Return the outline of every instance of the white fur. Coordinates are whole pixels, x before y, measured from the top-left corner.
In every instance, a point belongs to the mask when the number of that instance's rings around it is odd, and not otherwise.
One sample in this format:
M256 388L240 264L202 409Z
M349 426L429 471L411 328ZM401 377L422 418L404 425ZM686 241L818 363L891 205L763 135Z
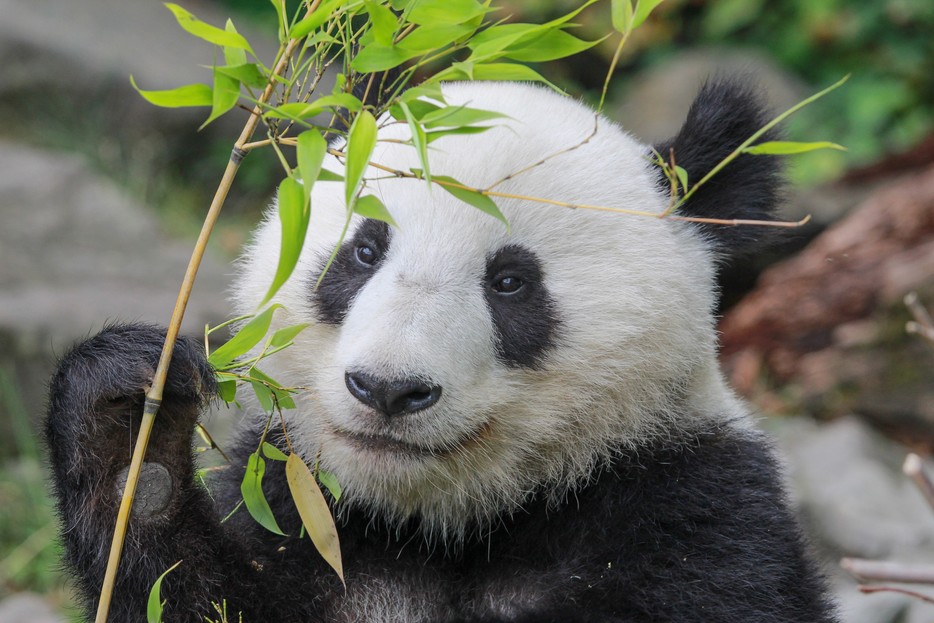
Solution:
M356 297L342 326L314 324L265 367L282 383L309 388L284 415L292 443L310 461L320 452L323 467L335 473L345 489L347 501L397 521L419 514L437 534L455 536L519 507L532 489L543 487L557 499L587 480L594 466L610 457L614 446L637 446L649 436L686 425L684 418L743 418L745 410L725 386L715 359L713 263L711 253L686 224L653 218L567 208L520 199L496 199L511 224L510 232L499 222L423 181L391 178L371 168L367 191L379 196L397 221L388 255L377 272ZM503 193L659 213L667 203L646 157L648 149L602 117L596 135L581 145L594 129L594 112L541 87L504 83L446 84L447 102L502 112L509 117L481 135L446 137L430 145L431 170L481 189L551 155L569 149L495 187ZM510 368L496 361L493 325L480 287L487 257L510 242L526 246L538 255L560 322L555 347L538 370ZM288 309L275 320L280 325L314 321L311 292L320 262L336 245L346 214L341 183L317 183L313 192L310 231L297 270L275 298ZM351 367L389 378L423 376L443 386L441 401L432 408L387 422L376 417L346 391L343 372ZM272 209L242 258L243 274L233 295L240 312L251 313L273 277L278 257L279 222ZM382 436L431 449L436 454L360 449L339 432ZM405 171L420 166L412 147L381 141L371 160ZM380 138L408 139L406 124L388 123L380 130ZM341 173L342 164L330 156L324 166Z

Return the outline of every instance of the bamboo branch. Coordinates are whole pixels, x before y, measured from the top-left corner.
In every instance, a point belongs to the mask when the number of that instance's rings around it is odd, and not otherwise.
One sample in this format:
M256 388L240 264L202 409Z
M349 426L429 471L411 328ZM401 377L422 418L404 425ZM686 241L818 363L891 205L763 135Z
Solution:
M930 603L934 603L934 598L928 595L898 587L888 586L873 586L861 585L857 587L859 591L866 594L880 592L892 592L904 595Z
M862 580L869 581L880 581L925 584L934 584L934 565L921 565L848 558L843 558L840 563L841 567L846 571Z
M143 416L131 461L116 523L95 622L106 623L123 546L141 469L156 415L161 404L165 382L172 355L183 317L208 240L228 194L241 162L249 150L245 149L262 117L262 105L269 101L277 86L275 77L283 74L289 65L290 58L301 43L302 39L290 39L282 51L258 103L254 108L232 150L230 158L206 216L184 276L168 328L161 356L150 387L146 394ZM308 9L309 13L316 9L321 0L315 0Z

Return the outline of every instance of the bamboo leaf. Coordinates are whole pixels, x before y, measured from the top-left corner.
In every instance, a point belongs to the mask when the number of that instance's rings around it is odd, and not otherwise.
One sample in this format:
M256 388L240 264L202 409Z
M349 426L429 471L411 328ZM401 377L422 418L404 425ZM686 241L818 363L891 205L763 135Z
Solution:
M351 62L351 68L360 73L374 73L394 68L411 59L421 55L423 51L407 49L400 46L390 46L377 43L371 43L361 49Z
M679 181L684 192L688 192L688 172L682 167L675 165L675 173Z
M428 143L425 135L425 131L421 124L417 122L412 114L406 102L399 102L399 106L402 111L410 130L412 144L415 148L427 182L430 186L431 182L431 176L427 151L427 147Z
M254 379L251 383L262 385L269 393L268 399L272 402L272 407L265 410L270 411L276 407L287 409L295 409L295 404L289 391L282 388L278 382L261 371L254 365L249 372L251 378Z
M262 480L265 473L265 460L256 452L249 456L246 472L241 485L241 491L245 505L253 518L266 529L281 536L286 536L279 527L273 515L262 489Z
M356 97L348 93L339 93L320 97L309 103L294 102L275 107L270 105L263 115L269 118L280 118L296 120L300 120L314 116L329 109L341 108L353 112L362 110L362 102Z
M181 107L212 106L213 101L212 90L209 86L202 84L193 84L167 90L143 90L138 87L132 74L130 80L131 84L143 98L156 106L174 108Z
M199 128L199 130L204 128L214 120L228 111L235 106L239 98L239 94L240 84L239 80L219 71L215 67L214 74L214 82L211 113L208 118Z
M259 381L253 380L249 380L250 384L264 413L272 413L275 408L275 400L271 389L265 384Z
M363 177L376 144L377 128L375 119L369 111L364 110L357 115L348 133L348 142L346 150L345 183L345 199L348 213L352 210L353 200L362 184Z
M637 0L636 6L632 20L632 28L638 28L647 19L650 14L663 0Z
M163 580L168 574L179 566L182 561L178 561L168 569L161 574L155 582L152 587L149 594L147 606L147 623L162 623L162 618L164 603L161 599L161 585Z
M306 464L296 454L289 454L286 464L286 476L292 496L307 532L319 553L338 575L343 584L344 580L339 539L330 509L314 477Z
M243 65L247 63L246 53L242 48L225 46L223 51L225 59L225 63L228 65ZM225 31L231 33L238 34L236 29L231 19L228 19L225 25Z
M246 50L252 53L252 49L246 39L235 32L229 32L208 24L200 20L179 5L171 3L166 3L166 7L173 13L180 26L189 33L201 39L217 45Z
M261 307L268 303L279 289L290 277L299 259L304 243L310 218L309 200L301 184L291 177L286 177L280 184L277 196L277 210L280 221L281 239L279 259L274 279L260 306Z
M288 457L278 448L269 443L264 441L262 444L262 450L264 455L271 460L282 461L286 461Z
M335 501L338 502L342 494L342 489L336 477L332 473L319 469L318 469L317 474L318 480L329 492Z
M503 113L471 108L464 106L448 106L425 114L419 121L427 128L434 128L467 126L482 122L507 117Z
M220 369L231 364L234 360L243 355L259 343L268 330L274 311L282 307L279 303L269 307L261 313L257 315L240 329L232 338L212 353L207 360L216 369Z
M826 141L814 142L769 141L754 145L743 150L743 153L757 155L790 155L804 153L824 149L830 149L842 151L846 151L846 148L838 144Z
M242 64L230 64L223 66L214 67L215 72L219 72L237 80L242 83L250 87L257 88L261 88L265 86L268 80L267 75L254 63L246 63Z
M330 19L338 8L348 0L324 0L311 14L307 16L292 27L289 33L290 38L300 38L305 36L317 29Z
M365 0L364 4L372 26L372 31L375 38L378 43L388 46L392 45L395 32L398 26L398 20L391 10L385 6L369 0Z
M385 205L374 195L366 195L358 198L354 206L354 212L366 218L371 218L385 222L395 227L398 227Z
M477 30L474 26L466 24L427 24L416 28L398 43L397 47L403 50L424 53L432 51L468 37Z
M237 384L235 379L227 379L223 380L219 380L217 384L218 388L218 393L222 400L223 400L227 403L235 402L236 398Z
M298 169L302 182L302 189L306 203L310 203L310 196L313 185L319 176L324 159L327 153L327 142L317 130L308 130L298 135L296 153Z
M527 45L523 45L517 49L508 48L506 56L511 59L526 62L545 62L567 57L580 53L599 43L604 39L588 42L560 30L554 29L535 39Z
M434 180L445 183L440 185L448 192L458 199L496 218L502 222L509 228L509 223L498 207L492 199L478 190L460 187L465 186L453 178L446 176L436 176ZM459 185L453 187L451 184Z
M460 24L485 14L489 10L475 0L415 0L407 16L409 21L420 25L431 24Z
M270 347L275 348L284 347L292 342L293 339L303 330L310 325L307 323L303 323L282 328L276 331L270 339L269 341Z
M624 34L631 31L634 17L633 12L633 8L630 0L611 0L611 20L613 27L616 31Z
M430 131L426 132L426 140L429 145L434 141L445 136L452 135L461 135L478 134L489 130L493 128L493 126L465 126L461 127Z

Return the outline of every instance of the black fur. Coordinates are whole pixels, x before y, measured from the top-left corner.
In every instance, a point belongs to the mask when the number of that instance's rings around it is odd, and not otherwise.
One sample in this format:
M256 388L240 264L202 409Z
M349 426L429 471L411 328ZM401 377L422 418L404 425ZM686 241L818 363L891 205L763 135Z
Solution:
M345 240L320 284L315 290L314 286L320 274L314 275L314 280L310 285L312 297L318 321L329 324L340 324L357 293L374 274L389 248L391 231L387 223L373 219L364 219L351 237ZM365 245L376 253L376 261L371 265L361 263L356 256L357 248ZM321 261L321 271L325 268L327 257Z
M540 260L530 250L518 245L508 245L500 250L488 260L484 281L484 290L496 334L498 358L507 365L515 367L535 367L554 344L554 336L559 322L556 307L545 286ZM496 292L495 284L506 276L521 280L522 286L516 292L505 294Z
M697 183L721 161L771 120L758 95L748 86L735 81L717 80L704 85L692 104L685 122L675 137L655 147L663 159L669 162L672 149L676 164L687 171L689 188ZM740 156L703 185L678 212L681 216L726 219L774 220L780 187L780 161L776 156L746 155ZM699 228L713 243L720 257L740 257L761 246L762 240L776 233L774 227L698 224ZM666 191L671 186L659 168L659 183ZM776 140L778 133L772 130L757 142Z
M244 623L363 620L342 610L376 594L424 606L422 621L607 622L829 623L834 619L783 498L769 450L752 435L712 425L690 432L672 432L636 452L620 451L611 464L595 473L593 481L554 509L533 493L520 512L454 550L428 549L416 519L401 530L389 529L378 520L346 508L339 528L347 586L346 592L306 538L298 539L300 522L290 498L281 463L269 460L263 488L281 527L291 536L283 538L263 530L241 509L224 525L218 521L236 505L247 455L255 449L260 431L247 431L231 453L233 464L207 492L194 484L190 441L195 419L212 382L204 357L195 341L180 340L172 365L165 400L153 433L148 460L166 466L175 482L175 494L163 514L132 519L109 622L118 623L143 621L149 588L159 574L177 561L184 561L163 583L167 622L201 622L212 601L225 600L233 621L241 611ZM64 358L52 382L47 430L67 558L90 608L99 592L118 496L114 480L127 463L141 409L142 388L150 379L164 333L149 326L113 327L75 348ZM280 435L269 437L285 449Z

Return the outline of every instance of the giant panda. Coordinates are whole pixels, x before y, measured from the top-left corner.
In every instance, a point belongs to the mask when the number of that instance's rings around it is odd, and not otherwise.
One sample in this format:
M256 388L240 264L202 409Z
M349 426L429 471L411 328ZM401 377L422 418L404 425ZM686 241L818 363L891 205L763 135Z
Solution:
M150 446L112 604L110 621L142 621L154 579L179 560L162 585L166 622L220 620L212 604L224 604L229 622L375 622L831 622L835 612L786 502L771 446L751 423L749 409L727 388L718 365L714 311L718 263L753 251L770 230L631 215L531 201L528 197L661 214L669 203L667 181L645 145L580 103L541 87L512 83L454 83L443 86L447 101L502 113L485 134L447 136L431 144L431 170L477 188L495 187L508 227L436 186L374 172L367 188L387 205L396 225L355 216L323 281L319 277L341 235L346 215L342 184L319 182L313 189L310 227L296 271L275 297L278 324L311 323L292 347L274 357L265 370L284 385L301 388L296 407L274 419L268 438L334 474L345 492L333 506L342 548L346 586L305 539L279 463L269 460L263 488L285 537L263 529L238 504L246 457L254 451L268 417L259 410L246 418L228 453L233 463L204 488L194 477L191 442L194 425L214 390L213 376L198 340L179 339ZM100 589L108 545L147 383L157 361L165 330L144 324L112 325L66 354L52 380L46 430L68 564L91 608ZM656 150L675 157L694 183L768 120L750 87L720 79L702 87L679 133ZM679 217L770 219L780 191L778 164L770 157L744 155L680 207ZM233 292L237 312L253 312L277 270L280 221L271 210L242 255ZM373 160L404 172L419 165L404 123L382 123ZM342 163L331 157L324 166L339 173Z

